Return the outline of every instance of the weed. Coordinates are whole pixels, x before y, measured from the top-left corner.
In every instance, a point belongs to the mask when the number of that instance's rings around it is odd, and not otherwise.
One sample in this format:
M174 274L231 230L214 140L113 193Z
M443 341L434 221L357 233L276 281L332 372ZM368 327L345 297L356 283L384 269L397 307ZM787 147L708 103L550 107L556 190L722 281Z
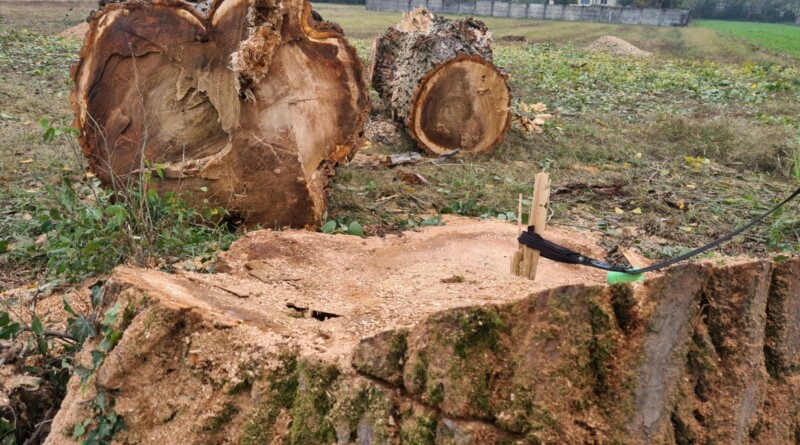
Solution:
M38 294L34 296L29 323L23 322L24 318L17 314L9 302L0 299L0 339L24 345L20 356L24 363L39 363L36 367L26 367L26 372L46 378L53 387L53 399L57 407L66 392L66 385L73 372L80 377L82 384L86 385L94 373L102 364L107 354L112 351L122 337L125 312L119 302L101 314L102 297L102 282L92 287L92 314L78 314L64 297L63 301L64 309L68 314L65 332L46 329L42 321L35 313ZM81 443L92 444L109 443L114 435L125 428L124 420L114 410L114 398L98 386L93 397L88 401L91 416L73 425L72 436L75 440L85 436ZM91 365L75 365L75 354L81 350L86 339L98 338L97 347L90 352ZM7 422L3 419L0 423L0 436L13 437L20 434L8 428ZM52 409L42 415L52 417L56 411ZM39 425L46 425L51 418L43 418ZM118 323L120 311L124 313L122 323ZM35 431L29 433L32 438L40 432ZM5 438L3 444L8 443ZM27 362L32 357L33 361Z
M18 231L13 235L8 234L9 230L0 230L7 237L0 244L0 254L10 250L9 261L45 268L47 276L75 282L108 271L122 262L129 261L136 265L147 266L159 265L168 267L182 258L200 257L203 269L208 268L216 251L226 249L235 237L221 221L225 211L218 209L196 210L174 192L158 193L149 186L162 175L160 168L155 166L156 178L149 172L143 173L138 184L126 189L112 190L102 188L99 181L73 182L67 174L55 185L45 187L45 198L34 207L25 206L23 215L29 215L28 219L7 221L8 226ZM44 139L50 142L60 137L71 139L74 135L74 129L55 126L43 119ZM12 205L24 205L22 200L14 201ZM163 258L175 260L164 264ZM197 268L192 262L190 268Z
M326 222L320 228L320 232L328 234L340 233L357 236L363 236L364 232L361 224L357 221L346 222L342 219L330 219L327 212L324 212L323 218Z

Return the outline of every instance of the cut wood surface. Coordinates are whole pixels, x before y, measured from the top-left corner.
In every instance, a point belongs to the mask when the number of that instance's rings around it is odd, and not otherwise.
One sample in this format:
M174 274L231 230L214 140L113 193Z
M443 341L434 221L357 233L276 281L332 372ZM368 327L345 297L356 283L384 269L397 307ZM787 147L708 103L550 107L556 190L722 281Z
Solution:
M80 141L93 171L105 184L122 185L139 177L140 172L157 167L165 176L153 185L160 191L185 191L188 199L211 206L221 206L250 225L308 227L320 225L325 206L324 188L334 165L351 155L361 136L368 105L367 88L361 61L336 24L322 21L305 0L218 0L208 9L207 1L190 4L175 0L158 0L151 2L110 3L92 18L80 59L73 70L74 87L72 100Z
M507 77L492 63L491 34L483 23L475 19L450 20L440 17L435 17L424 9L418 9L406 15L403 20L376 40L373 46L371 83L396 120L406 126L407 133L427 152L439 155L458 148L466 153L490 152L502 139L509 126L509 106L511 97L507 83Z
M605 285L605 271L541 259L536 282L507 273L507 259L518 228L506 222L445 216L448 225L382 237L333 236L301 230L251 231L222 254L215 274L171 273L122 266L107 277L100 314L114 307L127 309L117 324L121 337L102 361L92 363L103 337L87 339L73 365L94 370L86 381L73 374L46 445L86 443L86 436L72 435L76 425L97 417L96 394L103 393L127 427L113 436L113 443L151 445L232 443L239 444L362 444L366 445L455 444L473 445L530 444L676 444L795 445L800 403L800 303L800 258L774 263L743 258L718 257L649 274L646 283ZM555 242L604 259L599 234L555 226L546 235ZM61 295L55 293L38 300L50 318L67 315ZM265 282L250 273L257 269L310 279ZM0 390L9 384L0 367ZM88 289L82 303L90 309ZM85 429L94 432L97 419Z

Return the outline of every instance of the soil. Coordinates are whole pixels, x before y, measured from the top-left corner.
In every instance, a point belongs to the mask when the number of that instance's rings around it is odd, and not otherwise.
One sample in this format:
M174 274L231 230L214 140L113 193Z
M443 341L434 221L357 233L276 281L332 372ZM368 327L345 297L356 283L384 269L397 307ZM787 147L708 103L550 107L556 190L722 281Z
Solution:
M631 44L619 38L612 36L604 36L599 38L587 47L588 50L592 52L606 52L613 55L636 57L648 57L652 55L652 53L642 50Z

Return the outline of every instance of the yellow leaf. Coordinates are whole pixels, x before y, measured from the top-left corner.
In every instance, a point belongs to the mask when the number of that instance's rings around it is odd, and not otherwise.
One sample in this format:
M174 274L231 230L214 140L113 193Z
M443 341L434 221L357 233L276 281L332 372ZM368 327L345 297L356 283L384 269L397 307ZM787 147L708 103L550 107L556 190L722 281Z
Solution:
M640 152L636 153L636 158L637 158L641 159L643 155L641 154L643 153Z
M682 226L683 227L679 227L679 229L685 232L689 233L693 231L692 227Z
M641 208L638 207L634 209L633 208L632 213L637 214L641 214L642 212Z
M617 207L615 207L614 212L617 214L624 214L625 212L621 208Z
M692 190L696 189L696 185L694 184L686 184L685 186L688 190Z
M33 160L31 159L25 159L27 160L22 160L18 162L21 164L29 164L33 162Z
M685 202L683 200L679 200L677 203L677 205L682 211L685 207Z
M534 112L539 113L546 111L548 109L547 105L544 104L540 102L535 104L530 108L532 108Z

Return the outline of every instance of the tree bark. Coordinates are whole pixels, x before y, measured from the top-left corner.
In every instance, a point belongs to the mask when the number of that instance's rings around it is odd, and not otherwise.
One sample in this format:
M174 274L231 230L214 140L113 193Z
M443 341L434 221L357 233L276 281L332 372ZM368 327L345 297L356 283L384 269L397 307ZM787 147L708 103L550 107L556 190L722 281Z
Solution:
M438 155L457 149L471 153L489 153L502 139L509 126L509 106L511 97L506 76L492 63L491 34L483 23L473 18L454 21L435 16L423 9L418 9L405 16L403 21L391 28L374 42L371 72L371 82L395 120L405 125L408 133L426 152Z
M232 216L267 227L314 227L320 225L326 202L324 190L336 164L355 152L369 105L363 64L336 24L322 21L306 0L216 0L205 15L201 12L204 2L193 5L176 0L157 0L150 2L109 3L92 20L79 61L73 69L72 103L82 146L92 170L105 183L120 188L140 178L143 171L163 172L163 178L152 184L157 190L188 192L182 196L198 204L225 207Z

